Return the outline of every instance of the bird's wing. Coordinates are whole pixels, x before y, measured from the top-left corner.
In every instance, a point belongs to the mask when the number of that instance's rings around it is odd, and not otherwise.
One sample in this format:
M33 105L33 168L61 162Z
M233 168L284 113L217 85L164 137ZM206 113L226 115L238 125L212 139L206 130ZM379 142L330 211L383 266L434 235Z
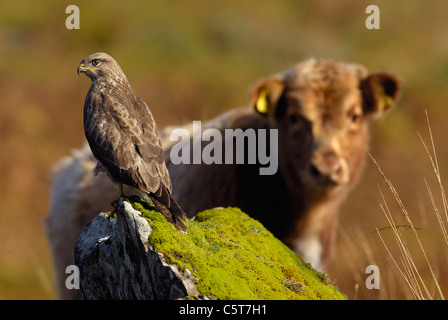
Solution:
M139 147L139 152L143 159L154 159L157 164L155 167L164 186L168 189L171 194L172 190L172 186L168 170L165 163L164 151L163 150L155 121L153 116L150 110L146 104L141 98L137 98L137 103L138 107L136 108L142 116L138 119L144 119L141 121L142 127L142 135L143 143Z
M171 181L164 160L164 156L154 119L149 109L140 98L134 105L130 105L130 100L103 94L99 100L91 99L91 103L104 104L91 109L96 109L91 116L85 119L86 136L94 155L117 181L137 188L147 193L159 193L163 184L171 193Z

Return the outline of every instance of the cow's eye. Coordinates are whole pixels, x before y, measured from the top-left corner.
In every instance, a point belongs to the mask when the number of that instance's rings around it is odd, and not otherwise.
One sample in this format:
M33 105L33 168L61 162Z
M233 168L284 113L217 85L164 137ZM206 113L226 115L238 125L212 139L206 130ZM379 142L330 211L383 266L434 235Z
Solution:
M359 114L355 113L351 115L351 120L353 123L357 123L360 122L362 116Z
M295 125L293 124L297 124L299 120L299 116L297 114L293 113L289 115L289 120L290 124Z
M357 124L361 122L363 117L362 112L361 112L355 108L351 108L351 110L347 113L349 121L353 124Z

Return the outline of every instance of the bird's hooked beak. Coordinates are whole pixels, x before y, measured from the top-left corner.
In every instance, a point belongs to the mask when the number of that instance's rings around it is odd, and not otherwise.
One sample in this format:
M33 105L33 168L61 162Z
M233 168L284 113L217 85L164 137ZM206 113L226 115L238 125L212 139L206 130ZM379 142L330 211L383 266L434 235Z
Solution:
M78 68L77 71L78 75L80 75L80 73L86 73L86 71L91 70L97 69L98 68L91 67L87 67L83 64L85 63L81 63Z
M77 71L78 75L81 75L79 74L86 71L86 67L85 67L84 63L81 63L78 68Z

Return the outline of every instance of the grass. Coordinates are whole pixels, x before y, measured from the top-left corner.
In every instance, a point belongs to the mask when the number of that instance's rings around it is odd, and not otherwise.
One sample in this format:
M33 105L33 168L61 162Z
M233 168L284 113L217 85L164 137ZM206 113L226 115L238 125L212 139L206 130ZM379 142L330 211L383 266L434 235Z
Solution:
M389 224L389 228L376 228L377 233L388 254L392 260L399 273L405 281L409 290L414 298L419 300L434 299L445 299L439 278L434 269L431 261L427 253L427 249L419 234L419 229L415 225L399 194L378 163L373 156L369 152L369 155L389 189L398 205L407 224L403 225L398 225L395 221L394 214L390 209L383 193L380 188L381 197L383 202L380 206ZM443 185L437 159L437 155L428 115L425 110L431 144L432 153L419 132L420 139L426 151L431 163L440 191L445 216L442 217L433 193L426 179L424 179L427 191L430 198L433 209L440 227L440 231L444 240L448 251L448 237L445 225L448 221L448 203L446 194ZM388 244L382 236L382 232L388 229L392 229L396 245L399 250L399 255L393 254L389 248L392 244ZM422 276L422 268L417 266L414 259L415 255L421 255L431 276L429 280L425 280ZM402 234L403 229L412 231L413 236L418 246L411 245ZM435 292L430 292L428 281L432 281L432 283L436 288Z

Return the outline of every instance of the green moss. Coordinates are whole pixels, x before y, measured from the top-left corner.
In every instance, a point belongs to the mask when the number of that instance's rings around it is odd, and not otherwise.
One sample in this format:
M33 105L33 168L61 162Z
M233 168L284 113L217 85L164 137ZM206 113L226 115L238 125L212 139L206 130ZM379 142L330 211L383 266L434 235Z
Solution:
M136 210L140 211L149 222L153 229L147 241L170 262L176 264L182 270L188 269L196 276L195 282L200 293L204 296L213 296L219 299L346 299L344 295L287 247L277 239L258 222L236 208L218 209L212 209L199 213L193 221L187 221L187 234L180 233L153 207L142 201L136 201L131 203Z

